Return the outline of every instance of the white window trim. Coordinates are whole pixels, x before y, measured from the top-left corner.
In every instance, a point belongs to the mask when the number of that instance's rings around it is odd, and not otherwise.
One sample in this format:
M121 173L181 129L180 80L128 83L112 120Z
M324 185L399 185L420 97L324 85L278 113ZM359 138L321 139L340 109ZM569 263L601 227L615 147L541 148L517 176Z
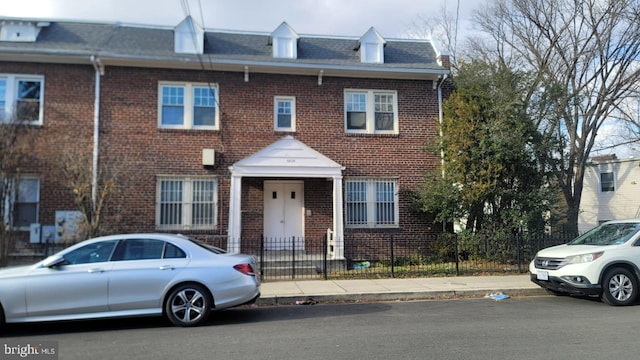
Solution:
M273 39L273 58L290 59L297 59L297 39L293 37L285 36L278 36Z
M158 128L165 129L186 129L209 130L220 130L219 102L219 89L218 84L179 82L161 81L158 85ZM163 98L162 90L164 86L175 87L184 87L184 123L181 125L167 125L162 123L162 114ZM215 126L203 125L194 125L193 111L194 109L193 89L197 87L210 87L215 89Z
M397 91L393 90L376 90L354 89L345 89L343 101L344 105L344 129L346 133L353 134L399 134L398 100ZM347 122L347 109L348 95L354 93L362 93L366 94L366 129L362 130L356 129L348 129ZM375 130L375 95L393 95L394 124L392 130Z
M377 42L366 42L361 45L361 63L376 63L380 64L384 63L384 44Z
M345 210L345 228L369 228L373 229L378 228L399 228L399 203L398 178L347 178L345 181L345 192L347 188L346 183L351 182L367 182L367 197L366 201L367 209L367 224L349 224L346 217L346 207L349 203L347 200L347 196L346 191L344 200ZM394 201L394 224L376 224L375 217L376 206L375 195L375 183L380 181L389 182L394 182L395 186Z
M5 209L4 214L5 214L4 221L7 226L15 230L24 231L30 231L30 226L13 227L13 224L15 213L14 214L16 204L18 201L16 190L15 181L19 182L27 179L32 180L36 180L38 185L38 190L36 194L36 218L35 223L39 223L40 196L41 184L40 177L35 175L21 175L20 177L10 180L9 188L9 192L6 196L4 205Z
M19 121L19 119L13 119L14 108L15 108L17 101L17 96L18 82L23 80L30 81L37 81L41 84L39 104L39 110L38 119L35 119L24 122L30 125L43 125L44 103L44 93L45 85L44 76L40 75L18 74L0 74L0 79L6 80L5 105L5 118L0 120L0 122L4 122Z
M615 172L613 171L601 171L600 174L600 183L599 185L601 194L602 193L614 193L617 187L616 180ZM612 176L613 190L603 191L603 187L602 176L604 174L612 174Z
M274 131L281 131L296 132L296 98L292 96L274 96ZM291 127L278 127L278 103L282 101L287 101L291 102Z
M219 212L219 181L217 177L203 176L158 176L156 186L156 228L159 230L210 230L217 229L217 225ZM214 211L212 224L196 225L193 224L193 216L191 206L193 202L193 180L212 180L215 184L215 188L213 196L213 203ZM162 181L183 181L182 206L182 215L181 224L175 224L163 225L160 218L161 212L161 185Z

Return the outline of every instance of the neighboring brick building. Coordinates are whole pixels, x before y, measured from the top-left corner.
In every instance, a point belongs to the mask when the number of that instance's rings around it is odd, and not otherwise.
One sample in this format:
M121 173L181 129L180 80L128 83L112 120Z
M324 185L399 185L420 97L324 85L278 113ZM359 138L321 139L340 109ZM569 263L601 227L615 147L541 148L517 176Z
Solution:
M264 233L267 248L322 249L318 240L330 232L336 241L330 249L332 257L342 258L342 240L359 241L387 234L421 236L438 231L430 220L409 210L410 200L402 190L418 190L426 170L439 166L439 158L423 151L426 142L437 136L437 124L441 112L442 84L449 72L447 59L429 41L384 39L373 27L360 38L300 36L285 22L270 34L205 31L189 17L173 28L0 18L0 114L16 115L22 102L37 104L33 122L40 140L33 145L34 161L24 170L31 212L25 221L53 225L56 211L74 209L72 200L58 178L53 177L45 158L53 139L61 139L60 147L81 147L96 154L99 164L114 158L138 180L127 191L126 214L119 224L119 231L166 231L217 236L230 251L242 250L244 245L256 244ZM296 244L268 240L297 237Z

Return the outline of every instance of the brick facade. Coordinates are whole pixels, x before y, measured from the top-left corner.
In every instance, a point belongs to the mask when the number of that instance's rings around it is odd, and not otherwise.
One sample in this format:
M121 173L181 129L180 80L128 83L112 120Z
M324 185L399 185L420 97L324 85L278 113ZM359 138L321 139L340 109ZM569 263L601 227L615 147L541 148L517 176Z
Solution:
M312 148L344 167L343 176L398 178L399 197L399 228L379 230L345 228L345 240L364 241L379 234L396 234L404 236L421 236L438 232L441 227L424 216L410 212L410 201L403 190L418 190L422 183L424 173L439 166L439 158L423 151L428 140L436 137L439 110L437 87L431 79L389 79L364 77L324 76L320 84L317 76L252 72L246 82L243 72L221 71L205 61L200 69L191 70L156 67L105 66L100 88L100 106L99 155L101 164L117 164L128 186L120 189L121 202L110 207L107 219L118 224L113 231L156 231L156 189L158 176L194 176L213 175L218 177L218 216L216 229L191 232L197 236L215 238L221 247L229 225L230 166L288 135ZM41 160L26 165L27 172L41 176L39 219L41 224L53 224L55 211L74 209L67 187L54 174L51 163L46 161L51 146L78 147L87 152L93 151L95 71L91 64L24 63L0 61L0 73L39 74L44 76L44 124L37 128L39 140L33 147L34 157ZM213 83L219 92L220 130L192 130L160 129L158 125L158 100L159 82ZM391 135L346 134L344 94L346 89L391 90L397 93L399 133ZM303 178L304 190L306 249L321 250L316 239L321 239L332 225L332 181L322 178ZM274 179L246 177L242 181L242 225L243 247L258 243L263 226L263 181ZM296 114L296 131L291 133L274 131L274 96L295 96ZM202 149L216 149L215 166L202 166Z

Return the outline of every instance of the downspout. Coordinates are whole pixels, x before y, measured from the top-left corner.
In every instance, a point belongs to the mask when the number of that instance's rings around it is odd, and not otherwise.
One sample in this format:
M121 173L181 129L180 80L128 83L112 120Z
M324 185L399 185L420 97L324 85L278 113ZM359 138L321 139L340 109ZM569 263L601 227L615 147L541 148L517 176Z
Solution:
M101 76L104 75L104 66L100 63L100 59L93 55L89 58L95 70L95 87L94 110L93 154L92 171L92 186L91 195L93 211L96 211L97 198L98 176L99 143L100 108L100 102Z
M444 135L443 128L444 115L443 114L443 102L442 89L442 85L447 78L447 74L444 74L441 80L438 84L437 89L438 104L439 116L439 122L440 126L439 133L442 145ZM443 148L441 145L441 152L440 150L441 160L441 175L444 180L445 177L445 171L444 167L445 163L445 153ZM446 221L443 221L442 228L443 233L446 233Z
M439 122L440 126L439 133L441 140L442 144L444 134L443 131L443 102L442 89L442 85L448 77L447 74L444 74L442 79L439 82L437 88L438 105L439 113ZM441 146L441 164L442 178L446 177L445 176L444 163L445 162L444 157L445 155L444 150Z

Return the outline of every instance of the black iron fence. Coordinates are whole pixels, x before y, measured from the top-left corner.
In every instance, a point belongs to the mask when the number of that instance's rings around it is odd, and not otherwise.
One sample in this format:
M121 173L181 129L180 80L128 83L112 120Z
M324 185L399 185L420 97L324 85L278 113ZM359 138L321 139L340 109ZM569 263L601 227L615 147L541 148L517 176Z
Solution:
M421 238L392 235L378 236L373 238L361 239L347 237L344 242L344 256L339 256L327 250L331 248L326 237L317 241L300 238L262 238L258 246L242 245L242 252L255 255L258 261L259 271L264 281L300 279L343 279L462 275L470 275L494 273L523 273L528 271L528 266L538 250L551 246L565 243L575 237L567 234L544 235L514 235L506 237L492 238L476 236L464 238L453 234L445 234Z
M258 241L241 240L241 252L254 255L263 281L318 279L396 278L405 277L490 274L488 273L523 273L528 271L528 265L539 249L568 242L576 236L565 234L521 234L501 237L461 236L453 234L436 234L425 237L415 237L387 234L375 234L368 236L358 235L345 236L341 254L334 240L326 237L317 239L301 238L262 238ZM223 236L210 236L199 234L203 236L194 236L222 248L226 248L227 237ZM69 244L43 244L42 258L65 247Z

